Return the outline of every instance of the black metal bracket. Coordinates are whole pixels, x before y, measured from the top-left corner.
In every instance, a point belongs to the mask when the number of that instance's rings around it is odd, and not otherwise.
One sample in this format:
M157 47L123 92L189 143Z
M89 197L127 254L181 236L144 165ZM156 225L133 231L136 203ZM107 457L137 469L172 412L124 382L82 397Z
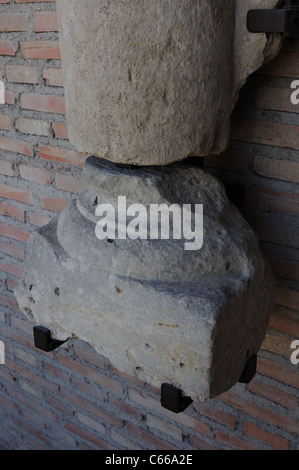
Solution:
M248 358L248 359L245 364L245 366L241 376L239 380L239 383L248 384L250 383L256 374L257 368L257 355L253 355Z
M44 327L40 326L34 326L33 329L34 341L35 347L43 351L48 352L52 351L56 349L64 343L66 341L62 341L56 340L51 338L51 334L50 330Z
M254 9L249 11L247 15L247 30L253 33L281 33L291 35L299 34L299 0L292 0L289 4L285 4L282 8L272 9Z
M192 402L192 398L182 396L182 390L173 386L173 385L164 382L161 386L161 406L164 408L177 414L185 411Z
M186 162L198 167L201 169L204 169L204 162L205 158L203 157L194 157L190 156L185 160Z
M245 199L246 187L243 185L235 184L226 182L222 183L224 184L228 199L237 207L239 208L243 208L245 204Z

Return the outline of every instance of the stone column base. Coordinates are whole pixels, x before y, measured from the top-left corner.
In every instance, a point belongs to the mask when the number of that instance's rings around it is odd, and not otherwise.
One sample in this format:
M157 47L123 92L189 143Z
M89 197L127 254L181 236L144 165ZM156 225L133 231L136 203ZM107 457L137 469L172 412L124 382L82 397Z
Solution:
M141 168L116 165L94 157L88 157L84 170L91 186L64 209L57 219L32 234L29 240L24 275L15 292L20 308L33 323L50 328L52 337L62 341L70 338L78 338L91 344L95 350L109 359L116 368L141 379L157 387L166 382L178 387L195 401L208 400L228 390L239 380L248 357L258 352L266 333L273 297L273 281L271 272L259 249L256 236L227 197L221 183L197 167L186 164L176 164L162 168L150 167ZM184 240L130 240L99 240L95 234L96 223L95 210L98 204L108 203L116 207L118 196L126 196L128 205L141 202L148 210L151 204L203 204L204 235L202 249L186 252Z

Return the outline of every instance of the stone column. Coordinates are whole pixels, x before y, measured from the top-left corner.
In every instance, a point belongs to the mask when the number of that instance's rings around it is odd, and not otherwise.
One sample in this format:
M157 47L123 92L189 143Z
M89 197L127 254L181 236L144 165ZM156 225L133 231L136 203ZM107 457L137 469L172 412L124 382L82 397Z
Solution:
M251 35L246 28L246 15L249 8L272 8L278 1L272 0L58 0L57 4L67 112L68 135L72 144L80 151L119 163L139 165L164 165L184 159L189 156L203 156L223 152L228 145L230 128L230 117L240 89L250 74L278 52L281 42L281 35L273 35L267 39L265 34Z
M243 22L245 8L255 6L255 1L212 0L57 0L66 101L68 130L71 142L78 150L91 154L83 168L90 187L65 208L57 219L33 233L29 240L24 276L15 293L21 308L35 324L50 328L53 338L63 341L69 338L79 338L88 342L122 371L135 375L157 387L167 381L196 400L208 400L226 391L238 381L248 358L258 352L265 335L272 303L273 281L270 270L259 249L256 236L227 197L223 185L216 179L185 159L189 156L203 156L225 150L229 138L230 116L240 88L249 74L279 49L280 38L261 35L251 38ZM171 208L176 215L169 219L170 235L178 231L177 216L184 225L185 208L190 211L195 246L187 235L164 237L161 232L162 218L156 236L152 236L150 212L154 208ZM98 238L99 206L113 209L115 236ZM142 235L136 221L137 212L142 210L148 216ZM128 228L133 218L138 236L130 238ZM267 6L277 2L264 1Z

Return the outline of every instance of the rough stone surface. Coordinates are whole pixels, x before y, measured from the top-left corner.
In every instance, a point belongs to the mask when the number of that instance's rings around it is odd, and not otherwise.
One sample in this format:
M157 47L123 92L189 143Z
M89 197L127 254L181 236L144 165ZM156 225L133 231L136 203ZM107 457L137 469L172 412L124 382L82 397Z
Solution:
M240 89L250 74L278 52L281 42L281 35L250 34L246 27L246 13L251 8L273 8L278 0L61 0L57 1L67 116L68 132L71 143L80 151L105 158L113 162L140 165L163 165L184 159L188 156L202 156L219 153L227 148L230 130L230 117Z
M158 387L164 382L172 383L195 400L206 400L222 393L234 385L241 376L247 356L258 352L266 332L273 296L272 276L259 250L255 235L234 206L228 201L223 186L213 177L196 167L183 164L170 165L164 168L145 168L136 170L132 167L117 166L91 156L85 164L85 172L91 186L72 203L65 207L58 219L33 233L28 244L26 265L23 278L15 292L20 307L32 322L50 328L55 339L79 338L89 343L100 353L109 359L115 367ZM201 251L184 252L182 240L127 240L101 241L95 237L95 204L110 202L115 208L119 194L127 197L128 204L141 202L147 207L152 203L204 204L204 242Z
M234 51L235 49L234 75L236 99L238 98L238 94L240 89L244 84L249 76L267 62L276 56L280 50L282 43L282 36L279 34L265 35L267 34L252 34L247 29L247 12L251 9L274 8L281 2L277 0L236 0L235 21L235 36Z

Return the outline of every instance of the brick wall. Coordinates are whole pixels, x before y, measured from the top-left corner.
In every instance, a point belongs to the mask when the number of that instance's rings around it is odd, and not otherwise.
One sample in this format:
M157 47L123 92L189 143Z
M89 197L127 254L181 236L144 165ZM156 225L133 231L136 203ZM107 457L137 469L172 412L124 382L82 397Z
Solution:
M299 153L299 108L290 103L291 81L299 78L299 41L286 41L280 56L252 77L244 89L234 116L231 146L224 156L206 158L205 168L231 186L246 189L244 198L235 191L237 205L260 236L262 249L270 261L277 279L276 303L271 318L267 335L258 358L258 375L248 386L238 384L230 391L208 403L195 403L183 414L175 415L160 407L159 391L118 371L104 358L96 354L90 346L80 341L69 341L55 352L47 354L35 349L32 340L32 326L18 309L12 290L22 274L26 245L30 232L55 217L65 204L86 186L81 172L85 157L70 146L67 138L55 1L13 0L0 0L0 73L6 89L5 105L0 106L0 338L5 344L5 365L0 365L0 446L16 449L230 449L296 449L298 426L298 365L292 365L290 358L292 340L299 339L298 322L299 298Z

